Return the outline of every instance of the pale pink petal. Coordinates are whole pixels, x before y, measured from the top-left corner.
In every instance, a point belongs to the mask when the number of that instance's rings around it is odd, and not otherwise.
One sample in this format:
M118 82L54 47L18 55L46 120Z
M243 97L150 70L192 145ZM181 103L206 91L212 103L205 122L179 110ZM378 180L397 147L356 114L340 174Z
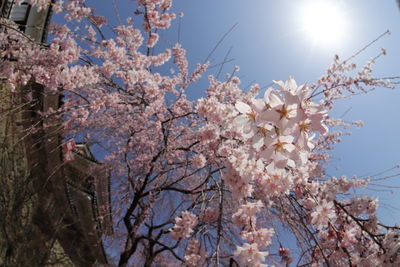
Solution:
M260 156L263 158L268 161L269 160L270 160L273 154L273 151L275 151L271 148L267 148L269 149L266 149L260 152Z
M241 129L246 125L248 121L248 117L245 115L240 115L238 116L234 119L232 123L233 123L234 127L238 128L236 129Z
M279 80L280 81L277 80L273 80L274 83L278 85L281 89L284 89L285 87L285 85L283 81Z
M290 144L294 141L294 137L289 135L285 136L281 136L279 137L279 141L283 143L290 143Z
M258 150L264 145L264 137L258 134L256 135L255 135L252 141L253 141L253 144L252 144L255 149Z
M252 103L254 107L257 112L261 112L265 109L266 105L265 107L265 102L261 99L254 99L253 98Z
M259 120L267 122L278 122L280 118L279 112L278 114L275 110L268 109L261 113L260 112L259 119Z
M247 104L240 101L238 101L235 105L236 108L240 113L245 114L251 113L252 111L249 105L247 105Z
M277 91L271 88L270 88L268 89L267 89L264 95L264 99L265 103L269 105L272 108L274 108L278 106L283 104L283 102L281 98L277 92Z
M291 92L296 92L297 89L297 85L295 80L291 77L289 77L289 78L286 85L286 90L293 91Z
M291 144L286 144L284 145L284 149L289 152L291 152L296 148L293 144L289 143Z

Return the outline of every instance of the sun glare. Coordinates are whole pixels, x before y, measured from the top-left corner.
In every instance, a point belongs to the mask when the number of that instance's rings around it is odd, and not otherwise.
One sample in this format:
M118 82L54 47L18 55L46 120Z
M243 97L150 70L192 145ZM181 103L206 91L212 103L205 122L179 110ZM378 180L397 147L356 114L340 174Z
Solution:
M345 19L344 12L338 2L340 1L320 0L311 0L302 6L300 14L301 31L315 44L336 45L344 40L347 27L347 23Z

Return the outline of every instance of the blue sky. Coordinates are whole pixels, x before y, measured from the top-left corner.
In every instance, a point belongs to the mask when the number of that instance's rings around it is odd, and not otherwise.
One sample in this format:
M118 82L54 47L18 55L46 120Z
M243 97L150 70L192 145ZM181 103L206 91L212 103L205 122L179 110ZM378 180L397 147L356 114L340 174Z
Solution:
M398 76L400 69L400 13L395 0L353 0L349 1L323 0L339 5L339 15L332 18L340 23L345 19L346 25L342 31L344 36L331 42L316 43L311 36L302 30L302 9L309 4L309 0L279 0L274 1L260 0L175 0L173 9L177 11L183 11L186 15L182 18L180 38L183 47L187 49L187 55L192 67L197 63L202 63L221 37L233 24L238 24L210 58L215 63L221 62L228 50L232 47L230 58L236 59L224 67L222 74L231 72L234 66L238 65L241 69L238 75L242 80L243 88L254 81L263 86L269 84L274 80L286 80L290 74L300 83L316 81L332 61L334 54L347 58L388 29L391 33L378 41L355 60L360 66L366 61L380 52L381 47L387 48L388 55L380 59L375 66L377 76ZM400 162L400 140L399 112L400 90L379 89L366 95L360 95L351 99L338 101L331 116L341 116L348 110L343 119L364 121L366 127L352 129L352 136L345 137L332 153L333 158L327 169L329 175L337 176L370 175L392 167ZM400 222L400 211L388 206L400 207L400 190L393 188L393 193L386 191L366 191L380 198L381 207L379 212L384 223L394 224ZM176 20L170 30L161 32L160 42L166 46L175 44L178 39L178 24ZM190 98L196 98L202 96L207 86L206 79L190 88ZM96 1L98 12L114 16L112 1ZM129 16L132 9L127 9L126 3L133 5L131 1L115 0L121 17ZM378 183L393 186L400 186L400 177ZM213 68L210 73L217 73L219 68ZM386 189L380 187L374 189Z

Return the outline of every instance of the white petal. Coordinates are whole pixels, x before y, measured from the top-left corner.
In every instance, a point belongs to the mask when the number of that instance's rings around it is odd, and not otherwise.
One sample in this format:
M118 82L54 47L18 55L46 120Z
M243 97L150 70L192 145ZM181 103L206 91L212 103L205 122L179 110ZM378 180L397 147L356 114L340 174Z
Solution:
M297 85L295 80L291 77L290 76L287 82L286 90L288 90L294 92L297 90Z
M319 133L319 134L323 136L327 134L329 131L328 127L325 124L321 123L317 125L316 129Z
M268 160L266 161L270 160L273 154L273 150L272 148L268 148L268 149L261 151L260 156L266 160Z
M280 117L280 114L274 110L267 110L263 112L258 117L260 121L271 122L278 122Z
M278 85L282 90L283 88L284 90L285 86L284 82L279 80L280 81L274 80L273 81L274 83Z
M299 154L299 158L301 162L302 165L306 163L308 160L308 153L304 152L305 151L300 151Z
M252 123L248 120L247 119L247 123L243 125L243 132L247 134L248 135L252 136L256 134L257 130L257 129L253 123Z
M283 103L278 94L277 91L272 88L268 88L264 94L264 99L265 103L269 105L270 107L274 108L278 105L284 104Z
M293 142L294 138L293 136L288 135L286 136L281 136L279 137L279 141L285 143L289 143L291 144Z
M272 145L272 144L275 140L276 139L272 137L267 135L268 136L264 137L264 145L268 146Z
M264 144L264 137L258 134L256 135L255 135L252 141L253 141L253 147L257 150L259 150Z
M288 160L289 159L280 153L276 153L274 154L273 154L272 158L275 164L275 165L278 169L282 169L286 167Z
M238 116L234 119L232 123L235 128L238 129L242 129L248 122L248 117L245 115L240 115Z
M287 163L286 163L288 167L295 168L296 166L295 162L293 160L289 159L287 159Z
M262 112L265 108L265 102L261 99L255 99L253 100L252 101L253 107L255 108L257 112Z
M236 109L241 113L244 114L251 113L252 110L251 110L250 106L245 103L244 103L240 101L238 101L235 105Z
M269 103L270 107L274 108L278 106L283 104L284 103L281 98L276 91L272 91L269 96L269 100L268 105Z
M285 144L284 147L285 150L289 152L292 152L295 148L296 147L292 144Z

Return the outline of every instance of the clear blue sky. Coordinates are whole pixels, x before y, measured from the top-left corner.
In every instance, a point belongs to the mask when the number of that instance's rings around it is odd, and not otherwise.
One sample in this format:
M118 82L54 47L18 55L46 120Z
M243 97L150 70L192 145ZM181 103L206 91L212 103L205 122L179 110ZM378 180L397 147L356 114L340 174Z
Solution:
M236 60L226 65L221 73L225 74L232 71L234 65L239 65L241 69L238 75L242 80L243 88L254 80L263 86L271 83L272 80L286 80L289 75L293 76L299 83L312 82L319 78L330 64L335 53L345 59L388 29L392 32L375 44L357 58L357 63L360 65L378 53L381 47L387 48L388 55L380 60L375 67L378 76L397 76L400 71L400 13L395 0L373 0L331 1L340 5L340 16L347 20L345 37L338 42L315 43L310 36L301 30L301 11L309 0L277 0L273 1L261 0L174 0L174 10L183 11L185 15L182 20L180 39L183 46L188 52L188 57L192 67L197 63L203 62L211 50L225 32L234 24L239 23L224 41L211 58L216 63L222 61L227 51L232 47L230 57ZM328 168L328 174L338 176L343 175L347 176L373 174L392 167L400 162L400 127L399 122L400 90L378 89L374 92L338 102L337 107L332 113L333 116L340 116L351 108L342 119L364 121L366 127L359 129L352 129L353 135L343 138L343 142L336 147L332 154L334 158ZM392 224L400 222L400 211L386 207L390 205L400 208L400 190L394 189L393 193L368 191L379 196L381 205L380 214L383 222ZM173 26L168 32L161 32L161 42L167 45L177 43L178 25L176 20ZM99 13L114 15L111 1L93 1L98 7ZM202 95L207 85L207 81L199 83L191 88L191 98L196 98ZM132 6L132 1L115 0L122 17L128 15L127 2ZM394 178L386 182L378 182L400 187L400 178ZM213 68L210 73L217 73L219 68Z

